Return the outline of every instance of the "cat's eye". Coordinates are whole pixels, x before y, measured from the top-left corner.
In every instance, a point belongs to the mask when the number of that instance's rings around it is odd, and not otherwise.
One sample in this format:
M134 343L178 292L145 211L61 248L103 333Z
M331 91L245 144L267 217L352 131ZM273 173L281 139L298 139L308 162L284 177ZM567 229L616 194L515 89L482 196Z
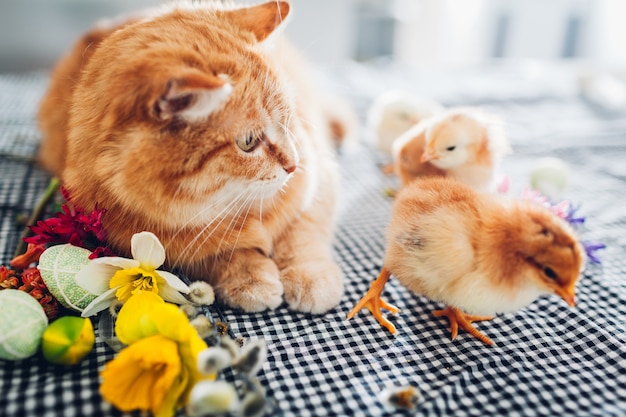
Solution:
M456 146L450 146L446 148L447 151L451 151L455 150Z
M249 152L253 150L259 142L262 136L261 134L254 133L250 133L243 136L236 137L236 142L240 149L241 149L245 152Z
M556 280L558 277L558 276L554 270L552 268L548 267L544 267L543 269L543 273L549 278L552 280Z

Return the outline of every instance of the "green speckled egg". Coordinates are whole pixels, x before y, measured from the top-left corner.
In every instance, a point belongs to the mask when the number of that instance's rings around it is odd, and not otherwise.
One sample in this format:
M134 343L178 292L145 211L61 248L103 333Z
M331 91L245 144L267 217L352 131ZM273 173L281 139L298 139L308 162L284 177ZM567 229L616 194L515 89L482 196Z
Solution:
M567 164L561 159L553 157L545 157L538 160L531 172L530 179L531 187L537 190L542 194L553 199L558 198L568 186L570 175L570 170Z
M68 308L81 312L97 296L79 286L75 281L75 277L80 270L89 262L88 256L92 253L86 249L67 244L50 247L44 251L39 260L38 270L39 269L43 280L51 293L61 304Z
M42 335L48 324L48 319L41 305L30 295L22 291L11 289L0 290L0 359L15 360L23 359L33 355L37 350L42 339Z

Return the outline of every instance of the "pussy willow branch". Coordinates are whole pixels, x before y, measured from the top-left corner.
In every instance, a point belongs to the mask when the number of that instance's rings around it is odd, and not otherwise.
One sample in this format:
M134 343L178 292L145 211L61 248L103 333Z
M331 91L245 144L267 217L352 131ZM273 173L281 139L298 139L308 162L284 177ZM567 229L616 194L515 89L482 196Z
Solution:
M19 256L24 253L26 249L26 242L24 242L24 238L28 237L31 232L29 226L35 225L36 223L41 217L49 203L54 197L60 186L60 179L54 176L50 181L47 188L31 214L21 235L13 257Z

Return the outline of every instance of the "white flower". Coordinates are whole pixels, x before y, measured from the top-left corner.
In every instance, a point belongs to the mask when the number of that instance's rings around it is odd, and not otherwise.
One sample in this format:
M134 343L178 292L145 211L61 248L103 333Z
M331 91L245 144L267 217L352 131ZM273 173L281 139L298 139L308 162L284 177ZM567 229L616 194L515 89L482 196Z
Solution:
M199 315L189 322L195 329L200 337L204 339L210 336L213 332L213 325L207 317L203 315Z
M239 404L239 399L236 391L233 385L224 381L209 381L205 380L197 383L191 391L186 409L187 415L193 417L224 413L236 410Z
M259 339L244 346L234 366L238 371L243 372L252 377L256 376L265 361L267 357L267 345L264 339Z
M261 417L265 415L267 407L267 402L264 396L257 392L252 391L247 393L241 401L240 410L239 414L243 417Z
M197 363L198 370L204 375L214 375L232 364L233 359L229 350L219 346L214 346L203 350L198 354Z
M181 293L189 294L190 288L175 275L166 271L157 270L165 261L165 252L164 248L156 236L152 233L144 231L133 235L131 242L131 252L134 259L129 259L118 257L104 257L91 260L76 276L76 282L82 287L95 294L100 294L82 312L82 317L89 317L109 307L116 299L124 302L134 294L140 291L151 291L157 294L166 301L178 304L189 302Z
M203 281L194 281L189 285L190 289L189 297L192 303L199 305L210 305L214 303L215 299L214 291L211 285Z

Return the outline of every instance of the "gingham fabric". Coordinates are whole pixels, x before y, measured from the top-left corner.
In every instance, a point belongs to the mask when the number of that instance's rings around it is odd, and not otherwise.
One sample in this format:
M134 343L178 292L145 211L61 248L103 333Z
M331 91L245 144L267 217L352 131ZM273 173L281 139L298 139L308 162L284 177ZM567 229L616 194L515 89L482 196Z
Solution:
M437 99L447 105L477 105L502 116L506 122L515 153L507 158L502 170L510 176L515 193L528 184L529 173L538 156L555 156L566 160L572 168L571 181L566 197L581 207L579 213L587 217L581 238L605 243L608 247L599 253L603 264L588 264L578 287L576 308L570 308L558 297L543 297L522 310L478 324L478 328L496 342L490 348L462 331L456 341L450 341L447 320L434 318L429 311L442 307L422 296L410 293L392 277L385 290L384 299L402 309L398 316L389 316L399 330L395 336L384 330L365 309L348 322L345 317L379 273L384 249L384 235L392 203L384 189L397 187L396 179L384 176L377 167L381 159L366 142L366 131L362 132L360 144L338 156L344 182L338 211L335 255L345 275L345 295L337 308L321 316L298 313L281 307L271 312L250 314L214 305L212 314L227 321L234 336L250 339L265 338L270 352L259 376L273 404L271 416L388 416L392 415L457 416L626 416L626 218L626 113L606 111L580 96L577 81L570 71L551 67L542 73L533 67L499 67L460 72L431 72L349 65L338 70L319 69L318 80L350 99L362 118L375 95L387 88L401 88ZM0 76L0 254L5 264L10 259L21 232L15 217L29 213L47 184L48 175L31 162L40 138L35 121L36 105L46 85L47 72ZM18 362L0 361L0 416L105 416L122 414L100 398L98 372L115 354L97 337L95 350L75 368L50 365L38 356ZM407 412L390 408L380 400L380 392L389 386L414 386L420 393L416 409Z

